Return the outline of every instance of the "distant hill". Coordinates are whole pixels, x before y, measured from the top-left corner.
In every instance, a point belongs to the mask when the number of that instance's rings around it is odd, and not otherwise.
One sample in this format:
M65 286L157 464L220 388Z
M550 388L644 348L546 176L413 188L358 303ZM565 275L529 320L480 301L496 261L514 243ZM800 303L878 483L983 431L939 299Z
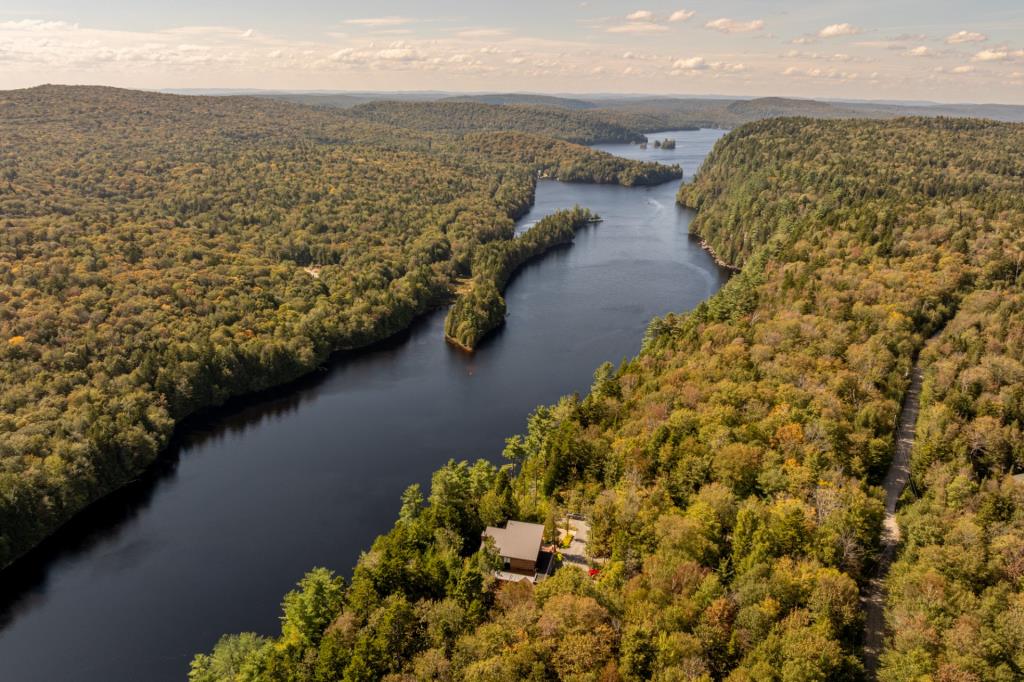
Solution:
M804 116L818 118L845 118L857 116L856 112L842 105L819 101L773 97L735 101L726 106L727 110L743 118L752 119L757 119L790 116Z
M347 108L373 100L373 98L362 95L336 94L271 93L267 94L262 93L255 96L281 100L293 103L306 105L339 108Z
M361 104L345 111L347 116L413 130L462 134L473 132L515 131L545 135L572 142L590 144L605 142L631 142L644 140L638 128L621 124L610 117L595 114L596 110L579 111L547 106L519 105L500 105L459 101L413 102L384 101Z
M769 97L746 100L631 98L600 100L600 107L590 112L622 125L647 132L696 126L730 129L748 122L771 118L797 116L824 119L844 119L855 118L888 119L907 116L970 118L986 118L1007 122L1024 122L1024 106L1002 105L917 105L835 102L805 99Z
M545 95L514 93L504 94L464 95L445 98L440 101L473 102L496 105L508 105L512 104L525 105L538 105L580 110L598 108L599 104L588 100Z
M993 104L950 104L879 101L833 101L782 97L742 98L630 96L566 96L518 93L461 94L429 91L415 92L378 92L314 93L262 91L191 90L186 94L223 95L247 95L277 99L312 106L339 108L350 108L371 102L436 103L462 103L498 106L526 106L587 112L601 121L644 132L705 127L728 129L756 120L790 116L802 116L827 119L863 118L884 119L906 116L986 118L1006 122L1024 122L1024 106ZM585 136L575 141L588 141ZM448 129L442 126L430 129Z
M893 116L925 116L930 117L941 116L957 118L967 117L974 118L985 118L1005 122L1024 122L1024 106L991 104L949 104L910 105L863 103L842 105L862 116L872 117Z

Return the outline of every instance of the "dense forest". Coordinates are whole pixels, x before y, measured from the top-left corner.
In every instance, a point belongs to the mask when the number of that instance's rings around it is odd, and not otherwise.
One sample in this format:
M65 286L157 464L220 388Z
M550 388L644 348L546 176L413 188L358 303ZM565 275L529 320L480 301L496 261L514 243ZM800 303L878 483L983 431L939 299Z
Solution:
M506 105L456 101L422 102L381 101L362 104L346 110L346 114L355 118L389 124L397 127L423 131L441 131L455 133L507 131L534 133L584 144L616 142L642 142L646 138L634 128L628 128L587 111L524 104Z
M0 567L11 561L92 500L138 475L163 447L175 423L188 414L232 396L288 381L314 368L333 351L365 345L403 329L417 315L448 300L453 282L468 275L477 246L512 238L514 219L531 205L538 173L573 181L639 183L675 176L661 166L625 161L565 141L528 134L477 135L469 142L451 134L415 132L320 109L260 98L190 97L100 88L47 86L0 93L0 524ZM579 133L577 120L525 109L514 116L523 126L571 139Z
M881 680L938 679L1015 680L1024 677L1024 481L1007 475L1024 471L1024 292L1009 284L1019 279L1020 255L1012 251L1001 281L965 296L955 317L921 354L926 381L912 462L913 494L899 519L905 531L905 550L891 572L888 619L894 630L890 651L882 657Z
M473 350L485 335L502 324L505 316L506 306L502 293L510 278L523 264L557 246L570 243L576 232L589 224L599 221L599 217L584 208L576 207L571 210L563 210L545 217L521 235L510 241L497 241L484 244L474 251L471 268L471 279L450 309L445 321L445 334L450 341L467 350Z
M426 496L414 485L404 493L395 528L377 539L347 580L316 568L284 599L281 636L230 635L193 661L191 680L718 680L860 680L861 590L872 573L884 514L878 480L890 461L899 406L917 356L927 371L912 479L901 506L907 544L891 575L887 613L893 632L883 657L882 679L1020 679L1024 625L1021 591L1024 494L1011 475L1024 467L1020 443L1022 356L1021 232L1024 227L1024 126L973 120L903 119L892 121L779 119L742 126L721 141L679 201L699 211L693 228L722 259L741 269L720 292L692 312L652 321L641 354L620 366L600 366L587 397L569 396L530 415L525 434L507 440L505 466L451 462L436 473ZM591 523L590 552L604 559L598 576L566 568L538 585L494 583L492 554L480 548L480 530L509 518L551 523L566 512L584 514Z

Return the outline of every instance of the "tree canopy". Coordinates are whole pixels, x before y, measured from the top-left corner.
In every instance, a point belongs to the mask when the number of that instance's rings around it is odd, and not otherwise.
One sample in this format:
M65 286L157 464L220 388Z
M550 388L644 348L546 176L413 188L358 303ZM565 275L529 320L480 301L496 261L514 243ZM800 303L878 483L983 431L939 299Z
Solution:
M326 110L261 98L172 96L106 88L48 86L0 93L0 459L0 567L7 564L92 500L133 478L159 454L177 420L200 408L221 403L230 396L270 387L311 371L333 351L365 345L406 327L415 316L449 300L451 284L468 273L478 245L511 240L514 220L531 205L538 173L575 181L632 184L676 177L674 169L623 160L557 139L520 132L474 134L469 142L449 132L415 132ZM513 116L515 124L572 138L578 124L567 110L550 114L526 110Z
M586 398L567 397L530 415L525 434L507 440L508 467L451 462L436 474L426 506L415 489L404 497L400 520L356 566L344 603L319 646L289 651L260 668L262 679L676 680L842 680L862 677L860 589L872 574L884 510L877 482L890 460L899 407L917 354L927 370L918 444L913 453L914 481L902 513L910 537L892 576L888 611L894 634L883 657L883 679L1016 679L1021 673L1021 486L1007 475L1024 467L1020 445L1021 232L1024 227L1024 126L969 120L823 121L780 119L743 126L721 140L693 183L680 189L680 201L699 210L693 229L738 273L719 293L690 313L653 321L640 355L618 367L602 365ZM490 585L489 556L478 548L481 527L510 518L540 522L563 512L583 513L591 522L590 550L606 561L596 578L567 568L538 585ZM201 674L248 645L256 662L281 649L283 638L260 645L233 637L196 662ZM364 642L398 637L382 623L402 623L401 656L372 661Z

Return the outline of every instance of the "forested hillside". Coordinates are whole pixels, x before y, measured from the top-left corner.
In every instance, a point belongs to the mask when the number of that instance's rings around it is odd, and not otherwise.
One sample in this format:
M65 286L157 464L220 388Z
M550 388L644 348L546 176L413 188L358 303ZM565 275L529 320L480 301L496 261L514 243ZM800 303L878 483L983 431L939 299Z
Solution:
M928 369L912 488L903 507L910 540L892 578L889 611L895 634L884 658L884 679L1015 679L1021 672L1020 530L1024 499L1007 474L1020 468L1020 247L1024 225L1024 126L969 120L823 121L780 119L743 126L720 142L693 184L680 190L680 201L699 210L694 228L722 258L742 269L721 292L689 314L654 320L639 356L618 368L599 367L590 393L535 410L524 435L507 441L508 467L452 462L435 474L426 500L415 485L405 493L396 525L362 557L348 584L324 569L313 570L285 600L281 637L229 636L193 663L192 681L261 679L674 680L859 680L862 619L859 591L871 574L884 510L876 483L891 456L896 418L910 368L929 337L940 334L922 357ZM550 523L565 511L585 514L591 522L590 551L606 560L596 578L569 567L537 586L493 583L491 556L478 550L481 529L509 518Z
M590 112L546 106L522 105L503 105L458 101L420 102L381 101L359 105L345 111L346 115L365 120L375 121L413 130L463 133L486 131L515 131L540 134L583 144L615 142L642 142L645 138L637 130L612 122Z
M332 351L364 345L401 330L418 314L449 299L451 282L467 274L477 245L512 238L513 220L530 205L538 173L552 172L563 179L600 182L641 182L664 176L663 167L625 161L562 141L528 135L475 138L472 146L446 133L417 133L321 110L262 98L187 97L101 88L49 86L0 94L0 567L8 563L83 506L138 474L161 450L177 419L236 394L277 385L312 369ZM578 124L546 115L543 128L571 138Z
M890 119L902 116L955 117L981 117L1010 122L1024 122L1024 107L1011 105L943 104L904 104L885 102L826 101L777 97L745 99L650 97L591 97L568 98L519 93L447 96L443 93L400 93L376 95L372 93L334 94L305 94L281 92L262 95L306 104L345 108L372 102L367 111L374 111L378 106L389 115L407 116L417 108L403 108L403 103L438 103L468 102L481 104L528 105L533 107L571 109L583 114L579 120L611 124L642 132L704 128L730 129L765 118L803 116L827 119L860 118ZM495 112L479 108L476 115L484 114L495 124ZM424 107L430 118L443 109ZM435 120L428 125L440 126L444 129L444 123ZM576 135L586 135L585 131L577 130ZM573 138L581 140L598 139L585 137Z
M597 103L581 99L536 94L516 93L506 93L504 94L458 95L444 98L440 101L474 102L488 104L498 104L505 105L518 104L547 106L571 109L590 109L597 108Z

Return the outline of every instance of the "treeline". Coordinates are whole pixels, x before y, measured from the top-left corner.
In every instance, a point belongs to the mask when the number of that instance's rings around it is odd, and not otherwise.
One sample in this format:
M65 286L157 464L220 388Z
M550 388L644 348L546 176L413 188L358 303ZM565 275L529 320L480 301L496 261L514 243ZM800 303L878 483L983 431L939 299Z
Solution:
M382 123L395 127L421 131L441 131L455 133L514 131L538 134L575 143L590 144L619 142L624 143L643 141L643 135L639 132L585 111L534 105L505 105L451 101L419 102L379 101L363 104L344 110L345 114L354 118Z
M828 119L870 118L887 119L908 116L989 118L1000 121L1024 122L1024 107L1011 105L912 105L875 102L833 102L775 97L736 100L713 98L632 97L570 98L513 93L464 96L441 96L440 102L470 102L495 105L525 105L577 110L584 114L583 118L616 125L633 131L650 132L704 128L731 129L747 123L767 118L803 116ZM358 104L383 101L373 94L314 94L268 93L262 96L324 107L352 107ZM424 102L422 95L407 95L405 101ZM403 95L387 95L393 99L403 100Z
M472 263L472 278L466 291L460 294L446 316L445 333L448 340L467 350L473 350L488 333L503 323L507 307L501 294L513 273L528 261L559 245L570 243L578 230L600 219L595 214L578 206L573 209L560 211L545 217L520 236L510 241L492 242L481 246L475 250Z
M896 419L910 369L926 338L954 322L923 357L929 371L919 434L929 446L914 454L916 501L905 507L909 548L894 573L889 610L895 632L882 674L887 679L1014 679L1020 671L1019 527L1022 497L1005 474L1019 469L1019 295L1020 279L1019 248L1024 217L1024 127L986 122L909 119L890 122L779 120L748 125L725 137L681 199L700 209L695 227L714 250L742 270L719 293L688 315L669 315L652 323L641 354L618 367L599 367L589 394L534 411L522 436L509 439L504 453L515 469L507 484L485 465L450 464L436 475L425 508L414 489L403 498L401 519L360 562L339 601L323 600L312 586L298 592L329 623L316 642L229 636L194 664L193 679L740 680L861 679L862 610L858 593L872 573L883 514L881 491L874 485L891 457ZM568 567L540 585L487 585L487 558L477 553L480 525L505 518L540 521L568 512L584 513L591 521L590 551L606 560L597 578ZM473 567L471 599L459 580L423 579L438 553L460 548L464 565ZM369 643L394 654L365 667Z
M546 137L513 132L505 133L467 134L461 141L460 150L480 153L501 162L531 165L541 177L567 182L607 184L617 184L625 186L646 186L660 184L683 177L681 166L649 162L623 163L623 159L607 153L590 150L583 154L580 146Z
M567 164L601 173L578 178L600 181L650 172L645 166L558 141L546 145L528 136L500 140L501 154L463 149L459 138L442 132L412 135L392 127L344 116L340 111L310 108L263 98L187 97L104 88L48 86L0 93L0 447L0 566L6 565L87 504L139 474L160 452L177 420L202 407L218 404L230 396L270 387L312 370L334 350L361 346L397 332L419 314L450 299L450 284L468 273L478 245L513 238L514 220L531 206L538 168Z

